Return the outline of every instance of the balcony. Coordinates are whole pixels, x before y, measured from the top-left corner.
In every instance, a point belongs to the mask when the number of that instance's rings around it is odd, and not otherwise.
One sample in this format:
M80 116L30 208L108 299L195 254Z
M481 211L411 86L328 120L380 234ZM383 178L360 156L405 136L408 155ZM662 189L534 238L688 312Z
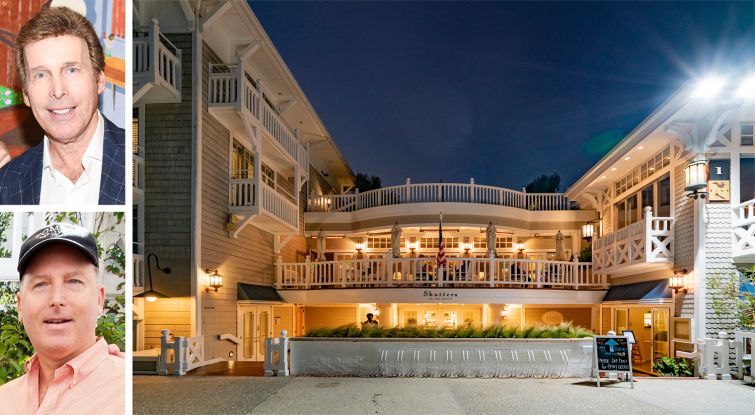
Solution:
M133 44L133 76L134 88L133 101L134 105L141 103L149 104L156 103L177 103L181 101L181 51L164 36L160 32L157 20L153 19L152 24L149 28L147 33L139 33L134 35Z
M733 262L736 263L750 264L755 262L755 198L738 205L733 208L734 214L733 229L734 243L732 251L733 255Z
M228 224L228 232L238 233L247 224L253 224L268 232L286 232L297 231L299 226L299 209L295 197L280 187L274 188L267 184L256 179L240 179L230 178L229 209L235 220Z
M674 264L673 255L673 218L667 217L653 217L651 207L646 207L644 213L644 220L637 222L597 239L593 243L593 270L596 274L618 276L662 269L672 269Z
M465 203L480 204L510 207L535 211L568 210L574 210L576 206L560 193L529 193L491 186L478 185L473 182L469 184L443 183L412 184L408 182L404 185L392 186L356 194L340 195L327 195L312 197L308 202L308 212L351 212L363 209L385 206L414 203Z
M260 134L256 131L261 130L264 139L261 144L264 152L270 146L285 157L291 164L298 167L302 175L308 175L309 167L309 158L308 151L293 131L289 129L278 113L268 102L260 89L259 82L255 82L238 64L210 64L208 105L210 112L222 123L231 130L249 136L255 144L259 143Z
M593 275L591 264L575 262L500 258L447 258L446 266L436 267L436 258L393 258L388 254L385 258L371 259L355 259L332 261L293 263L278 262L276 269L276 287L280 290L338 289L359 288L514 288L580 290L603 290L608 288L606 276Z

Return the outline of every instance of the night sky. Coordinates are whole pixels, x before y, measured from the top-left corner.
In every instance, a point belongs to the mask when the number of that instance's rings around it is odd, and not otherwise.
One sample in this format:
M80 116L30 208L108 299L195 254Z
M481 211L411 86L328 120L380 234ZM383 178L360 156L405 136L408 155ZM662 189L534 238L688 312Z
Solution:
M408 176L415 182L468 182L472 176L477 183L519 189L539 175L557 172L562 176L562 192L684 83L712 72L727 73L755 68L755 2L723 3L392 3L252 2L252 8L353 170L381 177L384 185L403 184Z

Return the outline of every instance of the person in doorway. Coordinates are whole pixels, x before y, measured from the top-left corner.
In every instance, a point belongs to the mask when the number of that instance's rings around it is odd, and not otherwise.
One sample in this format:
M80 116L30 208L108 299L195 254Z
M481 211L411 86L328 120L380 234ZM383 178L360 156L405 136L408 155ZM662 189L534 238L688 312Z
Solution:
M372 318L375 316L371 313L367 313L366 316L367 320L361 324L364 327L376 327L378 326L378 322Z
M84 228L60 222L43 228L25 240L21 247L17 269L20 277L20 287L17 297L18 315L36 352L25 364L26 374L0 387L0 414L123 414L125 410L125 365L124 356L115 345L111 345L95 334L98 318L103 309L105 295L100 272L97 244L93 235Z

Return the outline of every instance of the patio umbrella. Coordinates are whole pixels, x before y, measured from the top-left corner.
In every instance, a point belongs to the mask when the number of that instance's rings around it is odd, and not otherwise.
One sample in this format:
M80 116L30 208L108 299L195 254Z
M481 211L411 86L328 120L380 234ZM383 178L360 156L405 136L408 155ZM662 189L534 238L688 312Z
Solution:
M392 254L394 258L398 258L401 256L400 245L400 238L402 230L396 221L391 230L391 238Z
M325 249L325 236L322 230L321 228L317 236L317 261L324 261Z
M497 256L496 247L496 229L494 225L493 225L491 221L486 229L487 254L488 257L493 257Z
M564 237L563 233L559 230L556 235L555 237L556 243L556 259L557 261L561 261L565 260Z

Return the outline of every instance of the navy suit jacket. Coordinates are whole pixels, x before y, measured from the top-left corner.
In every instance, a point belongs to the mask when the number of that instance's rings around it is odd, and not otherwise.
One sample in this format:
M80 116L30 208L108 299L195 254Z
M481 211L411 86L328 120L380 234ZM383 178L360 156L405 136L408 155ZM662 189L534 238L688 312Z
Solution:
M43 156L44 143L41 142L10 162L0 170L0 204L9 205L38 205L40 201L40 196L42 180ZM99 205L108 205L125 204L125 134L123 129L119 128L103 116L104 124L104 136L102 166L100 188Z

